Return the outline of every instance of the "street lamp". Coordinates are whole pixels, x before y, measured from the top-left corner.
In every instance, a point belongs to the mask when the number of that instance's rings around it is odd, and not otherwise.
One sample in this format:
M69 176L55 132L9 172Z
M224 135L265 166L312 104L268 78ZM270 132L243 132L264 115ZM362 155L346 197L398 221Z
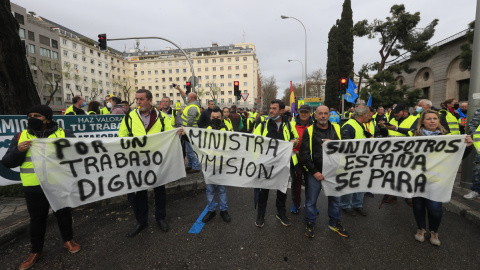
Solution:
M304 68L303 63L299 60L288 60L288 62L290 62L295 61L300 63L302 68L302 81L304 77ZM306 96L303 97L306 98Z
M305 32L305 74L305 85L304 96L306 99L307 87L307 34L306 29L302 22L296 18L295 17L291 17L283 15L281 15L282 20L283 19L287 19L289 18L297 20L303 27Z

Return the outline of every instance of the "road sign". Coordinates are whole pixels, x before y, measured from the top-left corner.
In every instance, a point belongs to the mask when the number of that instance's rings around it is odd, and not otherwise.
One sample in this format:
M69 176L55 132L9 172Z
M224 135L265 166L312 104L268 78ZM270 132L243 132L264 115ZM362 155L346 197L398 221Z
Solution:
M241 96L244 101L246 101L246 100L249 95L249 93L242 93Z
M316 98L305 98L305 102L321 102L324 100L320 97Z
M305 102L305 104L313 107L317 107L323 105L323 103L321 102Z
M193 76L189 76L191 77L187 80L190 82L195 86L197 86L199 82L198 76L197 78L196 75L194 79L193 80Z

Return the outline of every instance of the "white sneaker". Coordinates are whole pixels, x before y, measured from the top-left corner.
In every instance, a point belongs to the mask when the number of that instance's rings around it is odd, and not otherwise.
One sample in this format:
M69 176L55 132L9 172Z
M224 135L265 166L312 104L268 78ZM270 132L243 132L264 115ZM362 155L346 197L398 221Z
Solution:
M438 233L437 233L433 231L431 231L430 234L430 242L432 245L439 246L441 245L441 243L438 237Z
M480 196L480 193L479 193L475 191L471 191L471 192L465 195L464 196L465 199L472 200Z
M417 232L414 237L416 238L414 239L420 242L424 242L425 240L425 235L426 231L423 229L417 229Z

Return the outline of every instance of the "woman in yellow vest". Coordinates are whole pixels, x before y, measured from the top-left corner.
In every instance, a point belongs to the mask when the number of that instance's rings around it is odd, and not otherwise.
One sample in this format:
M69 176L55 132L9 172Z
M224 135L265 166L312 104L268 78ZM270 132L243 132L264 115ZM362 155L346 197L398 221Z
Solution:
M47 105L36 105L29 109L27 114L28 118L28 122L27 129L16 135L12 139L8 150L2 160L3 165L9 168L20 167L20 176L22 183L28 211L30 216L30 230L31 252L30 256L21 264L20 269L26 269L31 267L40 259L43 254L44 239L47 225L48 214L50 205L43 191L40 186L35 173L29 150L33 140L37 138L54 138L75 137L72 132L63 130L52 118L53 112ZM53 213L56 217L65 248L71 253L75 253L80 250L80 246L73 241L72 216L69 208L63 208Z
M227 128L228 131L233 131L233 126L231 121L229 117L230 111L231 110L227 107L224 107L222 111L223 111L223 113L224 123Z
M443 213L442 204L441 202L437 202L423 197L412 197L413 208L413 212L417 225L417 232L413 237L420 242L425 242L426 226L426 213L428 213L428 220L430 235L430 243L439 247L441 243L438 237L438 229L440 225ZM419 119L418 126L415 132L409 132L413 136L429 136L446 135L450 133L440 124L440 117L437 111L426 109L421 115ZM466 136L465 143L467 144L467 148L463 156L466 157L472 149L473 142L470 136Z
M97 114L101 114L100 109L100 103L97 101L91 101L88 106L87 112L88 110L88 115Z

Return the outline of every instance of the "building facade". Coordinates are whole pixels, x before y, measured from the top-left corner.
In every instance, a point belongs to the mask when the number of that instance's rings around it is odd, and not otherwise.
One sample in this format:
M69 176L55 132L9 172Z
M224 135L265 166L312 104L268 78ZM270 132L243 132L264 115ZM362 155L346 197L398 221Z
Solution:
M444 102L446 99L453 98L459 101L467 101L469 88L470 75L470 71L462 69L460 65L461 60L459 56L461 52L460 46L467 42L465 35L468 30L464 30L431 46L438 46L439 50L432 58L425 62L421 62L406 60L405 62L409 64L410 68L416 68L415 72L408 74L404 72L396 78L398 85L406 84L413 89L422 89L423 93L423 98L430 99L435 107L440 107L440 103Z

